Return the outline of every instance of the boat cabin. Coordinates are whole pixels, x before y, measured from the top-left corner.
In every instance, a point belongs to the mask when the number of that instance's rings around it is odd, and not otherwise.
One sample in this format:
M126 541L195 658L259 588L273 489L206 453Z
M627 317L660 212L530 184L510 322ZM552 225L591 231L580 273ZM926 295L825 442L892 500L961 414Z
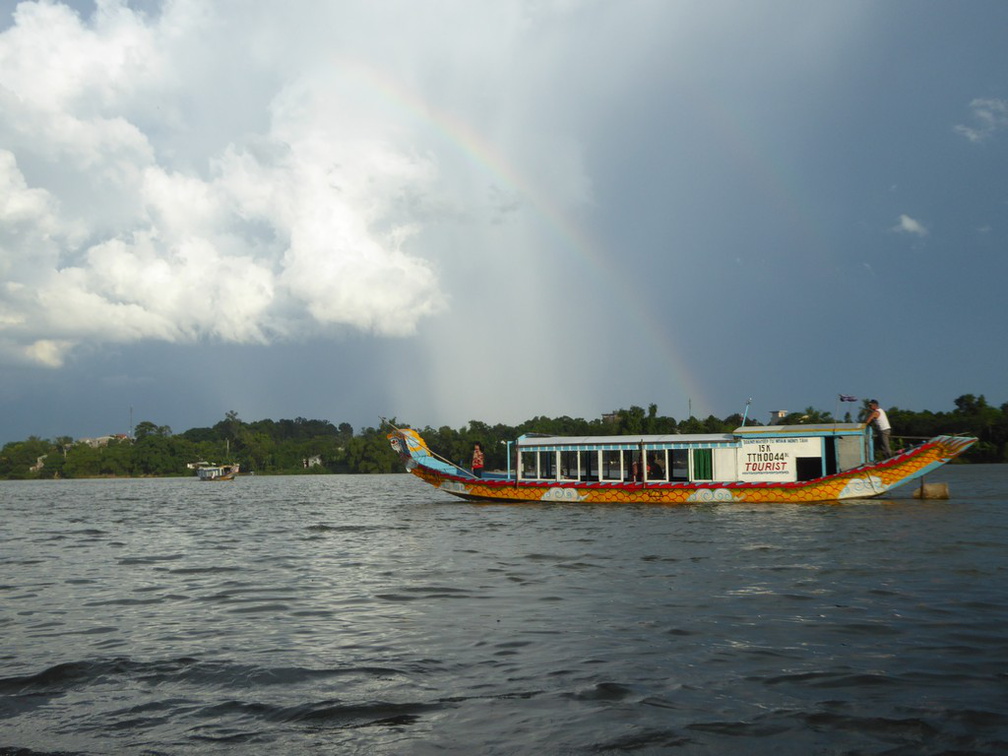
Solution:
M743 426L729 433L713 434L571 437L524 435L516 441L518 480L549 481L674 483L679 482L791 482L809 480L834 474L865 464L873 459L872 436L861 424L838 423L818 425Z

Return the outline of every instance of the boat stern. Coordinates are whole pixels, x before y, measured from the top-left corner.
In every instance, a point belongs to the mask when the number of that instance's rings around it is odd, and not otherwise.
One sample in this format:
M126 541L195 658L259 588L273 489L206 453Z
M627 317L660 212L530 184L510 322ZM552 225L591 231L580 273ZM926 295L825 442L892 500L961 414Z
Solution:
M880 463L863 467L849 475L845 487L835 498L841 500L855 498L871 498L921 478L961 455L979 440L975 437L942 435L933 438L917 447L912 448Z

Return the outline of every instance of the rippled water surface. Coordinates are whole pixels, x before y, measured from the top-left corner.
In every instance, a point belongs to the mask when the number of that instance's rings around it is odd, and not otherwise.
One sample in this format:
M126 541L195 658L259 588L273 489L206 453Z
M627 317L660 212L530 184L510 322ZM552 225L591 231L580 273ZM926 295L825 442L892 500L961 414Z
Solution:
M228 484L183 479L0 483L0 754L19 753L663 753L898 754L1008 752L1008 467L948 467L928 480L949 482L953 498L945 502L897 499L824 506L720 505L683 507L467 504L439 493L410 476L247 477Z

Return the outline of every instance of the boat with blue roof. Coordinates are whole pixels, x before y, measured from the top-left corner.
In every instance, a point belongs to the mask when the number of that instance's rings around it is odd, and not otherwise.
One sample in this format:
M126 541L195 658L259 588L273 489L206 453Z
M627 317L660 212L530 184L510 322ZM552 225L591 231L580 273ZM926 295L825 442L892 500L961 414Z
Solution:
M867 425L856 423L835 423L815 425L742 426L724 434L591 436L575 437L527 434L510 443L508 470L476 474L435 454L416 430L391 426L387 437L409 471L437 489L461 498L475 501L682 504L712 502L742 502L807 503L872 498L919 479L959 456L978 440L971 436L939 435L885 459L875 461L874 437Z

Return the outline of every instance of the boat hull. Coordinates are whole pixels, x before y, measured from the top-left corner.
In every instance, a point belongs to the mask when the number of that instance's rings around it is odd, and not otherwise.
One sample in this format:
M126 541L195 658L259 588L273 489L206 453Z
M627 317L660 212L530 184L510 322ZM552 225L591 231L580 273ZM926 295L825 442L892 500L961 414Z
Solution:
M931 472L961 454L975 442L975 437L939 436L880 463L865 465L837 474L811 480L785 483L702 482L594 482L486 479L474 478L459 474L434 458L421 437L412 429L397 429L388 435L393 448L400 454L408 471L438 489L466 500L509 502L556 502L596 504L685 504L725 502L782 503L809 503L873 498Z

